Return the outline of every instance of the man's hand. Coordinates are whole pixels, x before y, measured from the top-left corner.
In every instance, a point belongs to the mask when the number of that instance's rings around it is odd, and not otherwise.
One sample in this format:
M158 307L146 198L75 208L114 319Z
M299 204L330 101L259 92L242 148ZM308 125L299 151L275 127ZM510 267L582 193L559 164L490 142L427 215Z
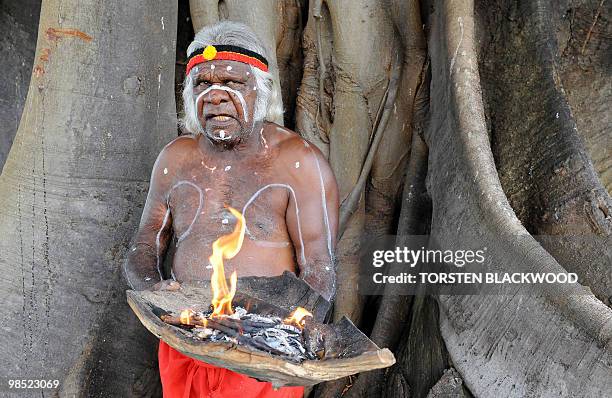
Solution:
M148 290L153 291L176 291L180 289L180 283L174 280L162 280L149 288Z

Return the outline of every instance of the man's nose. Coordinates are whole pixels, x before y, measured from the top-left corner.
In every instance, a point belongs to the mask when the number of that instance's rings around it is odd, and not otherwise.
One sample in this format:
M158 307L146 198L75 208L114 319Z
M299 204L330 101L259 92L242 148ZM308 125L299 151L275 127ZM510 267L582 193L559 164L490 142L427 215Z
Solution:
M213 105L218 105L222 103L230 101L229 94L224 90L218 89L214 89L209 92L207 96L205 96L205 101Z

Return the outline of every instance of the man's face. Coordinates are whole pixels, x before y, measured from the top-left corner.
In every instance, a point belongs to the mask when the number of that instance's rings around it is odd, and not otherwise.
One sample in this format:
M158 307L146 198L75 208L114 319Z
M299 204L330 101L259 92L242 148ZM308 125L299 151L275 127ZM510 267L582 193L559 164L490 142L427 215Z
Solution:
M198 119L205 131L207 136L215 143L220 143L230 146L237 144L253 130L253 118L257 92L255 88L255 78L249 65L236 61L218 60L203 63L194 67L194 94L196 98L196 106Z

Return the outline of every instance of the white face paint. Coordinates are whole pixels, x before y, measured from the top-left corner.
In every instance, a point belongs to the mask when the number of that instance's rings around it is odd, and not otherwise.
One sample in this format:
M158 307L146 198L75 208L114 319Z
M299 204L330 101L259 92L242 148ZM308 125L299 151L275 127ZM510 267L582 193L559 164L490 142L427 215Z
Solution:
M244 117L245 122L249 122L249 117L248 110L246 106L246 102L244 99L243 95L239 92L226 86L221 86L216 84L211 86L205 90L200 94L198 96L195 100L196 108L197 110L197 105L201 98L208 93L213 90L222 90L234 94L238 98L242 108L242 112Z

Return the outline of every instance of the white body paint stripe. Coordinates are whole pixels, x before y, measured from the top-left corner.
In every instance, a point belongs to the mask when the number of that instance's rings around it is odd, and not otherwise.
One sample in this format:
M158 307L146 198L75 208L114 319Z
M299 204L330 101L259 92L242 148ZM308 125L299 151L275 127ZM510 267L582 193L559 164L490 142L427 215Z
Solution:
M177 246L184 239L188 236L192 228L200 214L201 210L203 206L204 195L200 187L193 183L189 181L179 181L171 188L167 195L167 199L169 202L170 193L176 188L182 185L188 185L194 188L198 191L199 197L199 204L196 212L189 226L185 232L178 237L177 242Z
M322 204L324 215L323 213L325 226L326 227L327 239L328 252L330 257L330 261L334 260L333 259L333 254L331 238L331 233L329 223L328 213L326 199L326 193L323 179L319 161L317 157L315 152L311 149L310 149L313 154L316 164L318 170L320 183Z
M160 281L164 280L163 279L162 272L161 273L160 254L160 238L161 234L164 229L169 218L170 213L170 209L169 207L166 211L161 228L160 229L157 234L156 239L156 251L157 269L160 277Z
M303 245L302 233L299 215L299 208L297 198L295 192L292 187L286 184L278 183L273 183L265 186L259 189L247 202L243 208L242 213L246 219L246 211L249 205L258 197L260 193L269 188L276 187L280 187L285 188L289 190L293 196L295 202L296 210L296 217L297 221L298 233L300 244L301 250L300 257L301 255L302 264L305 264L304 243ZM246 232L252 237L246 225Z

